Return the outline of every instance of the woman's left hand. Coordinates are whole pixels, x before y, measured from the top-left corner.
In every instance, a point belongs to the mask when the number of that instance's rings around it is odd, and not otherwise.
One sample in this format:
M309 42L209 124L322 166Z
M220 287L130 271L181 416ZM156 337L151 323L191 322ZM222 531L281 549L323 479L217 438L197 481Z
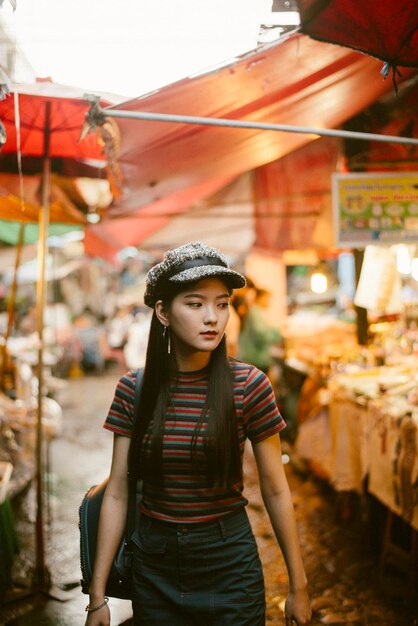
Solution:
M286 626L294 626L294 622L298 626L302 626L310 623L312 613L310 600L306 590L299 590L301 591L289 592L285 604L285 622Z

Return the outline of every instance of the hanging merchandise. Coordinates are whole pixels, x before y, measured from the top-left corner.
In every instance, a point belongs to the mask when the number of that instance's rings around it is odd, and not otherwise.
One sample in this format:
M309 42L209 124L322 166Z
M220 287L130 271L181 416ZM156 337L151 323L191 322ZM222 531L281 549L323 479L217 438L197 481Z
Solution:
M396 257L394 253L388 248L376 246L367 246L365 253L358 286L354 300L355 305L366 309L379 315L387 315L400 313L403 308L401 297L401 283L397 272Z

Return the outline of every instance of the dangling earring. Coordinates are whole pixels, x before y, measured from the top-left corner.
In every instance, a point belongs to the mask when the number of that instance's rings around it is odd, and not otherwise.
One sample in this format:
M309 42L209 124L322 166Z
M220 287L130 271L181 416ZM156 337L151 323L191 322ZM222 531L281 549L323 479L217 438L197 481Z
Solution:
M168 326L164 326L163 332L163 336L165 340L167 337L167 350L168 354L171 354L171 340L170 331Z

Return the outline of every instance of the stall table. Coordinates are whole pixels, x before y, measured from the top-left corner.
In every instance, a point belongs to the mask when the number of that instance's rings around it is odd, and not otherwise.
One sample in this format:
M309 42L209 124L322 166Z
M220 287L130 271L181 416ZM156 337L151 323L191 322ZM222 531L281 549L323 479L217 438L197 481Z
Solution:
M418 415L410 411L402 411L400 415L389 403L379 400L370 404L368 412L368 430L369 468L368 491L380 501L391 511L402 518L416 530L418 530Z

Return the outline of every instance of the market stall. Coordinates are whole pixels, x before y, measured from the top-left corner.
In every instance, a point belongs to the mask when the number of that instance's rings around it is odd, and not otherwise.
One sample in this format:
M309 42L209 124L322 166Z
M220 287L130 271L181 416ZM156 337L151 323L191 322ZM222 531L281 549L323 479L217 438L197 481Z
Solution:
M300 411L295 451L312 473L332 486L336 497L337 514L341 520L354 520L359 512L361 518L369 523L379 552L381 576L385 577L397 572L405 582L402 592L412 596L416 594L418 545L418 365L416 354L404 354L395 364L371 367L365 362L363 349L363 363L338 364L343 372L333 371L325 360L313 368L302 387L299 405Z
M416 389L418 378L417 366L400 365L395 367L383 366L369 370L334 376L329 382L330 396L328 410L331 439L331 460L329 464L329 479L336 491L355 491L359 493L366 491L372 494L393 512L418 530L418 502L416 496L418 473L417 455L418 409L416 402Z
M406 402L384 402L380 400L372 403L368 415L369 476L368 485L368 491L372 494L394 513L402 518L416 530L418 530L418 504L417 500L418 480L418 411L416 406Z

